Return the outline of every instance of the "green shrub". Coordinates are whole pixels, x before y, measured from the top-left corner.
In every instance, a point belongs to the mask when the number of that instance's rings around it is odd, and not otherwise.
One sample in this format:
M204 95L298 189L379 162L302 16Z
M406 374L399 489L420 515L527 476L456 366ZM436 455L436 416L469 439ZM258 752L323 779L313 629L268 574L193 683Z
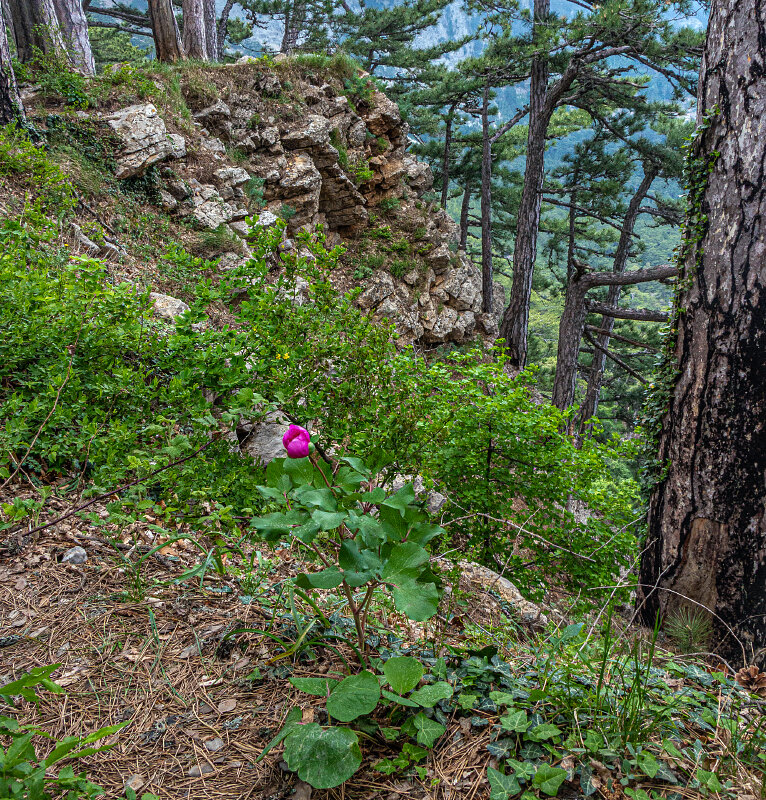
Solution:
M76 202L74 190L68 178L57 164L52 161L43 149L37 147L30 141L26 132L14 125L0 127L0 176L13 175L33 191L40 205L40 210L45 211L60 219L64 217L73 209Z
M360 259L354 271L354 278L357 280L365 280L384 265L385 261L385 254L371 254Z
M265 182L263 178L257 177L251 177L244 186L244 190L246 195L255 205L257 209L262 208L265 202L264 195L264 188Z
M378 207L383 214L388 214L398 210L401 205L400 199L388 197L380 200L378 204Z
M374 177L374 172L370 167L368 161L362 157L360 157L351 164L351 170L354 183L358 186L370 180Z

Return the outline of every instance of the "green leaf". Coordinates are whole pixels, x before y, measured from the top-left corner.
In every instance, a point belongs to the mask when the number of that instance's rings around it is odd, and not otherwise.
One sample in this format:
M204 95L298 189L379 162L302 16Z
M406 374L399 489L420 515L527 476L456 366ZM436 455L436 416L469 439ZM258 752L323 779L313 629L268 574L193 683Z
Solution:
M406 484L399 490L388 498L383 505L399 509L404 512L407 507L408 506L415 501L416 495L412 484L411 482Z
M370 491L362 494L360 499L364 502L376 504L382 503L386 498L386 491L381 487L377 487Z
M323 510L327 512L337 512L337 503L333 494L329 488L321 488L317 489L307 486L303 486L295 490L294 494L297 500L303 505Z
M535 766L528 762L520 762L513 759L508 759L507 764L513 769L516 776L519 780L529 781L534 776L535 772Z
M297 773L299 778L317 789L328 789L339 785L350 778L358 769L361 764L362 758L356 733L348 728L332 727L324 729L316 723L296 726L288 735L285 742L284 758L289 768Z
M295 459L291 458L283 458L283 470L285 474L289 475L293 483L298 487L310 484L314 476L314 468L309 457Z
M410 532L408 537L408 541L418 544L422 546L426 544L434 538L444 533L444 529L436 525L428 523L421 523L414 526Z
M296 525L304 523L307 519L306 515L298 511L290 511L286 513L278 512L259 517L253 517L250 524L257 529L265 532L276 531L284 534Z
M424 747L431 748L439 737L443 735L446 731L446 727L438 722L429 718L422 711L406 721L402 728L405 733L415 738L418 744Z
M429 556L426 550L419 545L409 542L404 542L393 547L384 566L382 577L385 582L397 585L406 582L414 581L420 573L422 568L429 560Z
M432 583L407 582L394 589L392 593L396 609L414 621L425 621L434 615L437 611L440 596L437 587Z
M659 769L659 765L655 757L650 753L642 753L637 760L638 765L642 772L650 778L654 778L656 776Z
M561 729L554 725L549 723L543 723L528 731L525 737L533 741L542 741L553 738L553 737L561 734Z
M427 708L433 708L440 700L452 698L453 692L453 688L448 682L440 681L433 684L427 685L413 692L408 698L416 702L421 706Z
M380 686L377 678L372 672L365 670L357 675L349 676L340 682L327 700L327 712L334 718L342 722L350 722L358 717L372 712L377 705L380 698Z
M299 725L302 718L302 713L301 709L297 707L291 708L286 716L283 726L279 733L269 742L256 760L258 764L268 753L272 749L287 737Z
M490 800L508 800L512 795L517 794L521 791L519 784L515 776L511 775L506 775L491 767L487 767L487 776L490 786Z
M301 588L308 589L313 588L328 589L333 588L341 584L343 580L343 576L339 570L335 567L330 567L317 573L302 573L295 577L295 585Z
M408 529L408 525L399 509L382 504L379 508L379 515L381 523L381 527L384 532L387 540L393 542L401 541L406 536Z
M533 786L537 787L544 793L552 797L556 795L559 789L567 776L566 770L543 763L537 769L532 781Z
M339 527L344 521L346 517L346 512L329 512L318 509L313 511L311 515L313 520L317 523L322 531L333 530Z
M338 684L337 680L325 678L293 677L288 680L291 684L304 693L321 697L327 697L332 690L332 688Z
M422 665L417 659L407 656L398 656L388 659L383 666L383 673L394 691L400 695L410 691L416 687L423 675L424 670Z
M419 704L409 699L393 693L384 689L382 691L382 696L386 699L401 705L408 707L417 708L421 707Z
M522 710L510 711L499 720L502 728L507 731L521 733L526 732L530 724L528 720L526 711Z

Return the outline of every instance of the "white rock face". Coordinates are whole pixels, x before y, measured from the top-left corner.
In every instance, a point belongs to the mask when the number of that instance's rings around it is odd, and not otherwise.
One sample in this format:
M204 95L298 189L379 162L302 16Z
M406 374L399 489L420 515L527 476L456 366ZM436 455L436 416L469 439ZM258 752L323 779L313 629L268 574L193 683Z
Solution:
M231 208L223 199L215 188L209 185L203 185L201 190L193 196L194 208L191 215L200 226L207 229L214 230L233 219L233 212Z
M264 420L254 426L241 447L248 454L265 465L269 463L276 458L285 456L286 454L282 441L282 437L290 424L289 420L280 412L272 412L267 414Z
M170 133L168 137L171 143L171 157L174 159L184 159L187 153L185 139L182 135Z
M181 300L165 294L153 292L148 295L153 304L153 312L156 317L170 323L174 323L176 319L190 310L189 306Z
M122 146L117 157L116 178L122 179L141 174L150 166L171 157L174 151L174 144L167 133L164 122L153 104L140 104L121 109L103 118L121 140Z

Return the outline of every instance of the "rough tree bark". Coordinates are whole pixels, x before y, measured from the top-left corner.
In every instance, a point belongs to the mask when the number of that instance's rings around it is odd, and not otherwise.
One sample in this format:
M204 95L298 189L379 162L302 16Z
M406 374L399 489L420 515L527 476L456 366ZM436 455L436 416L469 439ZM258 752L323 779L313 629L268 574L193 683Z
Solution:
M482 130L481 192L481 213L482 309L483 313L491 313L493 308L493 283L491 213L491 193L492 159L489 124L489 87L488 83L484 86L481 112Z
M88 22L84 12L81 0L53 0L56 15L60 25L64 40L68 48L70 61L75 69L85 75L95 75L95 63L91 48L88 30Z
M185 54L187 58L199 60L207 60L207 54L205 9L203 0L183 0L182 4L183 16L183 37L182 41Z
M468 182L464 188L461 206L460 222L459 249L465 251L467 247L467 243L470 205L472 193L472 187Z
M306 4L300 0L294 0L287 8L285 15L285 24L283 38L280 49L282 53L289 54L293 52L297 46L301 34L305 25L306 17Z
M442 208L446 209L450 178L450 162L452 143L452 132L455 109L457 104L453 103L449 108L445 121L445 136L442 160L442 176L441 199L440 204Z
M603 315L600 326L601 330L596 339L597 348L592 361L587 386L586 394L580 413L580 424L583 425L597 413L599 397L607 358L605 351L609 346L610 335L614 325L614 317ZM643 178L635 193L631 198L624 218L613 262L613 271L617 273L624 272L627 265L635 224L640 212L640 208L657 174L650 164L645 164ZM618 306L621 290L621 285L609 286L606 303L610 306Z
M644 619L650 623L683 607L712 609L713 643L721 654L736 664L748 659L764 665L766 646L766 491L763 480L766 467L766 221L766 79L766 2L762 0L717 0L712 6L698 89L698 133L692 152L699 188L692 192L682 264L682 283L689 283L678 300L677 332L670 362L678 368L659 436L659 461L667 468L650 499L647 545L641 563L638 603Z
M513 261L513 278L509 305L504 314L500 327L500 337L504 339L511 364L522 369L526 362L529 307L541 208L541 193L544 175L544 159L546 135L553 108L548 111L550 103L546 102L549 74L548 55L540 53L532 60L530 78L529 123L524 184L518 212ZM539 38L539 31L550 11L550 0L534 0L532 39Z
M29 62L34 56L36 48L47 55L67 57L61 30L52 0L8 0L13 20L13 28L16 41L17 57L22 62Z
M587 309L585 296L589 290L599 286L631 285L665 279L677 274L677 267L670 265L665 265L628 272L586 272L580 262L575 262L575 269L567 287L564 308L560 322L557 358L552 401L555 406L562 409L568 408L574 401L578 354L585 323Z
M6 23L2 6L0 6L0 124L4 125L17 121L23 124L25 120L23 106L20 99L11 60L11 55L6 30Z
M156 56L159 61L173 63L183 59L183 51L178 27L170 0L148 0L148 8L151 21Z
M213 62L218 61L218 40L215 0L203 0L206 49L206 59Z
M232 9L236 0L226 0L217 24L217 60L220 61L223 59L225 52L225 43L227 31L228 20Z

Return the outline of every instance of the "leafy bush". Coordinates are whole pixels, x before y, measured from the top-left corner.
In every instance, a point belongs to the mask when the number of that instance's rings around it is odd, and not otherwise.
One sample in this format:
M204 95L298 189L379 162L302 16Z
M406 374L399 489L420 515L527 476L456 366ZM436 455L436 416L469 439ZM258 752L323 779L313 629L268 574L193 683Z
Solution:
M382 213L387 214L395 211L399 209L401 205L401 201L396 198L389 197L379 200L378 207Z

